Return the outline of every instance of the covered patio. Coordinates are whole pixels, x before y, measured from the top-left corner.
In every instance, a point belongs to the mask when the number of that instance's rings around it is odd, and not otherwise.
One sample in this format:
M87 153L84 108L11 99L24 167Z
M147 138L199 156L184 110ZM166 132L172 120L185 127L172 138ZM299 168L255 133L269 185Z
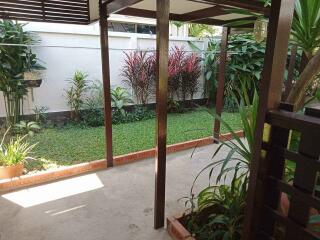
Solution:
M73 240L82 239L91 240L114 239L151 239L158 240L171 239L165 230L157 231L153 229L153 218L154 210L153 205L154 177L153 173L154 165L152 159L147 159L138 163L116 167L111 169L51 183L24 189L2 195L0 199L1 208L0 231L1 239L16 239L27 240L44 239L49 240L64 239ZM168 216L183 212L185 200L177 201L184 196L188 196L193 178L210 160L212 155L218 146L214 145L196 149L192 157L193 150L189 150L178 153L168 155L167 164L168 168L167 179L169 185L167 189L166 209ZM198 188L208 185L207 176L199 180ZM185 178L186 174L191 177L188 182ZM222 151L218 158L226 152Z
M105 119L106 155L106 167L113 167L110 85L110 76L108 46L108 16L113 13L152 18L157 18L156 78L157 82L157 118L155 171L151 162L142 162L135 165L119 167L110 170L7 194L2 196L0 213L4 216L11 216L11 220L19 223L17 227L3 219L1 226L4 239L56 239L161 239L167 239L166 233L152 230L152 226L157 230L165 226L165 216L180 212L176 201L190 184L185 181L184 174L195 174L200 170L202 155L210 158L213 149L218 146L197 149L197 161L186 162L190 152L180 153L167 157L166 151L167 123L167 109L169 21L172 20L217 25L224 25L240 19L252 20L252 16L241 15L230 13L230 9L243 9L269 17L268 35L263 75L261 80L259 110L257 118L252 162L250 166L250 176L245 218L244 239L273 239L275 225L277 220L286 226L287 239L318 239L306 229L310 206L319 209L319 200L312 196L319 163L319 150L312 140L320 138L319 110L309 109L304 117L292 112L292 106L280 103L286 63L289 37L294 10L294 0L273 0L270 8L265 7L260 1L220 0L103 0L75 1L71 0L17 0L13 1L0 1L0 17L19 20L84 24L99 20L101 32L101 51L103 71ZM227 42L231 27L225 27L222 35L217 102L217 113L221 114L223 97ZM297 169L292 186L282 182L284 162L287 158L297 163ZM278 214L277 210L281 191L294 196L288 217ZM294 153L285 150L289 140L289 133L292 129L302 132L299 153ZM44 200L37 203L32 199L28 202L28 197L34 190L43 196ZM82 186L81 181L93 183L86 185L88 189L68 194L69 189L74 191L73 185ZM268 130L269 139L263 139L266 123L271 126ZM219 134L219 122L216 122L213 134ZM306 161L312 162L307 169L303 167ZM155 172L155 187L151 184ZM153 206L151 194L155 192ZM62 229L56 229L57 224Z

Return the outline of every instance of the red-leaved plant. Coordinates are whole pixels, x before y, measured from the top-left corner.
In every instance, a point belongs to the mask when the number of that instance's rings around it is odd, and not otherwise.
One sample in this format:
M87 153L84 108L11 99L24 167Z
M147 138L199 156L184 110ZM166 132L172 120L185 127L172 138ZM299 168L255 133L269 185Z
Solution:
M179 100L180 96L180 91L181 87L182 75L184 68L186 53L182 47L180 48L176 46L171 49L169 56L168 65L168 96L171 100L172 99L176 96Z
M201 58L195 53L188 54L183 47L174 46L170 51L168 62L168 99L174 99L174 98L186 100L187 96L190 96L192 100L194 95L198 90L199 84L198 80L201 74ZM123 81L130 87L133 89L134 95L139 103L146 104L150 95L154 92L156 83L155 78L156 54L148 54L147 52L135 51L136 52L125 53L125 65L123 66L121 76L124 77Z
M198 80L201 75L201 67L200 62L201 64L201 59L197 54L193 53L188 55L187 55L184 60L182 75L182 79L181 88L183 96L184 101L185 99L187 94L189 95L192 100L194 95L198 90L199 88L199 82Z
M133 51L135 52L125 53L125 63L122 69L121 75L124 79L122 81L132 88L135 97L138 103L147 104L148 100L150 96L153 91L155 80L154 82L155 74L155 65L154 56L141 51Z

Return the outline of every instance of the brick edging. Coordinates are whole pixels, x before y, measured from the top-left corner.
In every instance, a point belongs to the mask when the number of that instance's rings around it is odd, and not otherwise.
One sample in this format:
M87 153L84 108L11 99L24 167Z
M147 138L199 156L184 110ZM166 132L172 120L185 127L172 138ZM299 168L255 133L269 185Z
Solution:
M168 217L167 220L167 231L171 238L175 240L196 240L188 230L180 223L179 219L181 219L181 216L177 217Z
M101 170L107 168L107 164L105 160L97 160L95 161L78 164L72 166L57 168L59 169L50 170L29 175L24 175L19 178L0 180L0 192L4 192L12 190L19 188L30 186L53 181L74 176L90 172ZM114 157L114 166L122 165L138 161L143 159L150 158L155 156L155 148L147 150L131 153ZM179 143L167 146L167 153L171 153L180 151L192 148L213 144L213 137L207 137L201 139L193 140L181 143ZM228 140L232 139L231 133L219 135L221 140ZM236 132L237 136L243 137L243 131Z

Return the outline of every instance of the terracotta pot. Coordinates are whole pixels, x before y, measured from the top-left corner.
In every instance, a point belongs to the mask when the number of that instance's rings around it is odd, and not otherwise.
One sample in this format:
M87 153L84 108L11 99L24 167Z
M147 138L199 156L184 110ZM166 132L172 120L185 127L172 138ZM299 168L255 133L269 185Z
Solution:
M34 80L24 80L25 85L30 88L36 88L40 87L42 83L42 79L38 79Z
M22 163L12 166L4 167L0 167L0 179L4 179L18 177L22 175L23 173L24 168L24 164Z

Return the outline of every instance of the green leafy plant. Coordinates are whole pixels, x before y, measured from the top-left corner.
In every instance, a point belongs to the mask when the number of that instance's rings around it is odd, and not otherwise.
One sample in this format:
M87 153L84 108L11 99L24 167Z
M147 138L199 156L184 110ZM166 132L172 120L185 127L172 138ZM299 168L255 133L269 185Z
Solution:
M0 89L3 93L5 102L6 122L8 126L12 126L18 122L22 113L23 98L27 93L27 87L24 81L24 73L34 70L44 69L39 63L39 61L28 45L34 44L36 42L35 35L23 30L24 25L10 20L0 20Z
M249 174L249 167L252 157L254 139L253 139L256 126L256 122L259 98L256 89L252 98L248 93L248 87L246 83L242 81L241 86L233 95L238 104L239 112L245 135L244 139L238 137L235 131L231 128L229 124L222 120L219 116L215 115L224 126L231 134L234 140L230 141L222 141L215 139L221 143L211 159L214 159L223 147L228 149L227 156L217 161L214 161L203 168L195 179L191 189L190 196L187 201L191 206L190 213L187 217L185 224L190 231L196 235L197 239L214 239L218 240L233 239L241 239L243 225L245 201L246 201L247 185ZM220 172L215 179L215 185L203 189L195 198L194 187L197 180L205 171L209 171L209 179L211 183L213 171L219 167ZM227 179L228 174L233 174L231 185L225 183L221 184L223 179Z
M223 147L230 149L226 157L222 159L212 163L208 165L205 169L211 168L210 172L212 173L213 169L217 167L217 166L221 166L221 171L217 178L218 183L222 178L226 174L235 169L234 164L239 164L238 168L242 169L243 176L247 177L249 173L249 166L252 158L252 154L254 145L254 135L256 126L256 122L258 110L259 97L257 91L254 91L254 95L251 102L249 95L246 90L244 84L242 88L239 92L240 96L240 101L238 102L238 106L244 133L244 138L238 137L232 127L217 115L214 117L218 118L222 125L228 129L233 137L233 141L220 141L217 139L221 144L215 152L213 157L215 157L221 149Z
M74 74L73 78L69 79L68 81L70 85L70 87L66 92L68 104L70 106L71 110L71 119L77 121L80 119L80 111L83 105L84 101L84 94L88 86L88 79L87 81L88 74L85 73L80 71L76 71Z
M320 72L320 2L317 0L297 0L295 3L295 13L293 21L291 34L292 36L291 41L302 48L309 61L307 65L296 82L288 97L287 101L295 105L297 109L301 108L304 104L305 98L305 92L312 83L317 80L317 77Z
M47 115L46 114L49 109L49 108L45 106L40 106L42 107L35 106L35 108L33 110L35 117L35 122L39 124L41 124L46 123L47 119Z
M232 93L241 87L242 82L246 83L249 86L253 81L257 87L258 86L264 61L265 47L265 43L257 43L255 40L253 35L249 33L242 34L237 34L230 36L228 43L228 53L225 84L224 97L224 107L226 111L233 112L237 110L237 102ZM210 101L212 104L215 100L217 85L217 69L219 62L220 41L215 39L211 39L208 45L208 49L205 54L204 58L205 78L206 79L204 96L209 96ZM194 44L190 43L190 46L196 51L201 51ZM249 95L252 96L254 92L253 88L247 89Z
M287 98L286 101L294 105L297 110L301 109L305 104L306 91L311 84L316 81L320 71L320 2L317 0L297 0L295 3L295 12L294 14L291 32L291 42L302 49L308 61L306 66L296 81ZM236 13L240 13L253 16L266 21L262 15L250 13L248 10L230 10L230 12ZM229 25L229 26L246 24L255 22L252 20L239 20ZM266 6L270 5L270 0L262 0Z
M0 144L0 166L4 166L4 167L17 165L18 164L22 163L27 160L32 159L34 159L30 156L31 152L36 145L36 144L31 145L25 141L26 136L21 137L21 136L16 137L18 138L11 138L9 142L10 143L5 144L5 139L9 129L8 130L4 135Z
M117 87L111 90L111 105L113 108L116 113L117 111L117 114L126 115L126 110L125 112L124 106L129 104L133 103L131 97L126 89L119 87Z
M85 99L83 104L83 108L80 113L81 117L81 119L86 126L92 127L96 127L103 126L104 124L104 114L103 110L104 106L104 93L103 86L101 81L94 81L88 88L89 93L87 97Z
M197 239L202 240L210 239L221 240L237 240L241 239L243 227L244 213L246 197L247 182L247 178L244 179L237 176L239 168L236 168L235 172L230 185L224 184L217 186L209 186L202 190L195 199L193 197L187 201L191 203L191 212L184 221L184 223L189 231L195 235Z
M216 29L212 26L204 24L189 23L189 36L194 37L203 38L201 37L212 36L216 31Z
M35 133L41 130L41 128L38 124L37 122L29 121L31 122L21 121L19 123L15 124L14 129L16 133L24 135L29 135L27 136L33 137Z
M124 115L118 114L114 112L113 113L112 120L113 124L127 123L145 120L151 119L155 117L155 115L154 111L150 110L146 107L142 106L134 106L132 110L128 112Z
M176 113L183 112L184 110L180 103L177 101L171 98L169 98L167 102L167 111L170 113Z

